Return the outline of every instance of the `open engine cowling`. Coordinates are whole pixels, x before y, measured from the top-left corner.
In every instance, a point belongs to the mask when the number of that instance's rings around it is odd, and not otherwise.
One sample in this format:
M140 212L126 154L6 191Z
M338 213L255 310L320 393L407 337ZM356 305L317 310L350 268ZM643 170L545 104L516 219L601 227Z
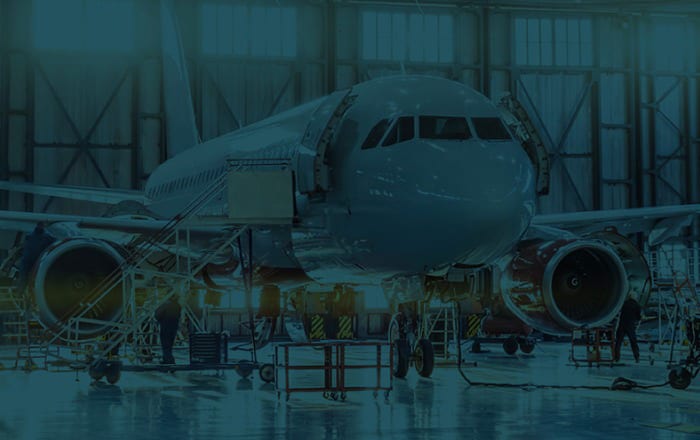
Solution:
M504 269L501 281L501 292L505 303L510 311L529 325L550 334L569 334L571 329L585 326L593 328L608 324L615 318L625 300L631 293L643 303L649 295L649 269L642 255L627 239L612 231L606 231L582 238L524 242Z
M48 329L55 333L61 333L62 339L90 339L101 335L112 327L111 324L98 322L80 322L71 326L69 331L62 332L69 324L71 318L86 309L85 305L100 295L92 296L99 284L117 269L123 261L123 256L117 246L102 240L83 238L73 238L58 242L47 249L42 255L37 263L29 285L32 290L40 322ZM98 321L113 321L119 318L122 311L122 287L121 283L111 289L109 293L86 312L82 317Z

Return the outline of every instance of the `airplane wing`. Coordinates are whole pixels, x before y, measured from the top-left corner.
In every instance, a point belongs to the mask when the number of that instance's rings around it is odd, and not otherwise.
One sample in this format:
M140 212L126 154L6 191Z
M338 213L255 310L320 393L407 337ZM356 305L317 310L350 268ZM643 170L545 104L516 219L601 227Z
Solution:
M532 227L553 227L563 229L581 234L598 231L606 227L615 227L621 234L628 234L645 231L650 232L649 241L651 245L657 244L679 233L682 228L690 225L694 216L700 215L700 204L692 204L625 209L576 212L555 214L537 215L533 218Z
M0 230L31 232L39 221L43 221L48 224L57 223L73 223L81 229L86 229L123 232L130 233L143 233L156 232L165 227L169 220L160 220L143 217L133 216L107 217L90 217L75 215L10 211L0 211ZM197 225L192 228L191 232L207 234L221 234L221 228L204 225Z
M117 204L124 201L133 201L144 203L148 200L141 191L120 189L87 187L62 185L47 185L22 182L0 181L0 190L34 194L38 195L86 201L109 204Z

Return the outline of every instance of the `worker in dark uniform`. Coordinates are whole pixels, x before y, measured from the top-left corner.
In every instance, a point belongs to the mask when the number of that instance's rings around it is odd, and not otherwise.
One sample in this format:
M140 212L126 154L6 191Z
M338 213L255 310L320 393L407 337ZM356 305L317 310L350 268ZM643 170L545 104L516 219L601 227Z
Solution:
M641 319L641 306L634 298L630 297L625 302L621 310L616 334L615 347L615 362L619 361L622 343L625 335L627 335L636 362L639 362L640 354L636 334L636 329L638 324Z
M19 270L18 291L22 294L26 288L29 276L41 254L48 247L55 241L55 237L46 231L46 226L44 222L39 222L36 226L32 233L26 236L23 248L22 255L19 266Z
M163 354L162 364L174 364L175 362L172 351L179 325L181 307L175 294L170 299L161 305L155 312L155 317L159 324L161 345Z

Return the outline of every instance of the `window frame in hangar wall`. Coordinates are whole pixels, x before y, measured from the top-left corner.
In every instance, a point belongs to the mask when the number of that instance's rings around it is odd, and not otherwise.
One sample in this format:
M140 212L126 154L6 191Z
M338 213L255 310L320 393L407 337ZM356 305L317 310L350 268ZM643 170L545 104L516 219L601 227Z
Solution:
M330 93L332 89L328 85L329 54L333 53L324 35L329 34L328 14L331 7L325 4L302 1L285 2L282 7L295 9L296 23L296 57L257 55L252 54L223 56L205 53L202 42L203 32L201 28L203 6L209 4L273 8L280 7L280 3L264 0L249 1L231 0L203 0L198 2L196 20L192 25L198 50L192 53L196 56L196 68L191 70L195 80L194 98L198 125L203 140L209 139L273 115L279 112ZM270 87L270 78L260 73L274 69L274 85ZM311 26L315 19L321 26Z
M138 188L144 176L142 127L147 119L160 119L160 108L150 113L139 107L140 93L140 78L147 63L153 63L154 53L138 48L128 53L106 54L71 47L43 49L34 48L32 26L34 18L31 3L14 0L1 0L12 12L12 46L8 51L10 60L6 63L12 95L24 94L22 105L17 104L18 99L10 99L10 115L25 118L18 124L26 126L21 141L12 123L8 122L8 137L14 140L9 142L7 161L11 168L8 177L17 180L47 183L66 183L70 173L76 173L76 164L84 160L83 167L88 167L98 176L91 186L113 187L118 175L122 174L120 187ZM116 58L119 65L113 80L105 81L105 96L95 106L95 112L89 116L89 125L79 128L73 111L84 112L80 100L76 106L74 95L62 96L64 82L59 79L63 65L85 61L84 65L75 69L86 78L91 78L101 63L108 58ZM8 207L22 210L79 212L101 215L104 209L84 202L58 200L45 197L27 195L22 197L11 197ZM122 111L126 116L126 133L118 142L93 140L93 135L101 129L100 125L109 117L119 94L127 104ZM52 129L40 133L42 123L51 126L54 121L37 120L38 112L47 111L47 106L53 106L55 120L61 118L68 134ZM36 179L50 168L60 168L57 178ZM120 156L126 160L110 160L109 152L125 152ZM160 154L152 167L161 162L165 154ZM135 7L134 16L135 27L139 16ZM112 173L104 171L110 166ZM109 126L105 131L116 130ZM110 119L120 119L117 114ZM13 166L20 163L24 166Z
M587 107L590 114L591 150L582 154L578 151L568 156L573 159L586 158L593 161L589 177L578 186L570 176L570 167L561 167L569 189L553 196L560 198L548 206L539 205L543 212L620 208L698 202L698 132L699 128L697 95L699 75L691 71L697 67L697 54L686 53L695 59L695 66L686 66L681 70L663 72L650 66L656 54L651 51L647 34L653 30L659 20L672 20L683 26L685 32L700 32L697 15L674 15L666 17L655 14L630 15L590 12L593 22L593 61L590 66L523 66L515 63L515 45L511 46L511 58L508 64L500 66L491 64L492 71L501 71L510 77L510 86L541 121L541 113L525 83L526 75L531 72L540 75L582 74L585 78L566 124L566 134L576 122L577 115ZM654 132L660 120L674 127L680 143L666 157L655 150L659 140ZM612 28L615 24L626 28L623 44L630 58L622 65L614 65L609 58L616 48L610 49L611 41L617 36ZM674 104L683 108L680 121L672 121L659 106L677 87L682 88ZM685 174L675 188L661 173L675 160ZM618 104L625 115L624 120L615 120L607 104L608 95L623 92ZM556 152L568 142L565 136L553 143L547 132L551 150L553 145L553 166L568 155ZM513 17L526 16L560 16L566 12L519 12L510 13ZM653 87L664 75L679 79L659 92ZM612 171L609 164L625 165L627 175L608 176ZM625 150L622 154L609 151L616 138L626 138L614 147ZM577 200L577 205L566 207L566 201L573 195ZM624 186L626 194L621 195L615 190ZM580 19L582 12L575 12L572 16ZM555 190L566 185L552 185ZM588 182L592 183L589 188L583 187Z

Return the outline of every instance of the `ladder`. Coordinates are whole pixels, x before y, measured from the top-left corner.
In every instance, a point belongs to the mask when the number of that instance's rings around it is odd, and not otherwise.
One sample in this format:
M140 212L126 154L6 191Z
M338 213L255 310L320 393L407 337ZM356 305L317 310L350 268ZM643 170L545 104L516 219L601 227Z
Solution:
M440 307L437 312L431 313L430 310L425 310L423 316L429 319L423 319L423 325L427 327L423 329L422 335L430 340L434 349L435 356L443 358L445 361L449 359L450 354L449 349L450 343L456 344L458 328L458 319L454 304L451 302Z

